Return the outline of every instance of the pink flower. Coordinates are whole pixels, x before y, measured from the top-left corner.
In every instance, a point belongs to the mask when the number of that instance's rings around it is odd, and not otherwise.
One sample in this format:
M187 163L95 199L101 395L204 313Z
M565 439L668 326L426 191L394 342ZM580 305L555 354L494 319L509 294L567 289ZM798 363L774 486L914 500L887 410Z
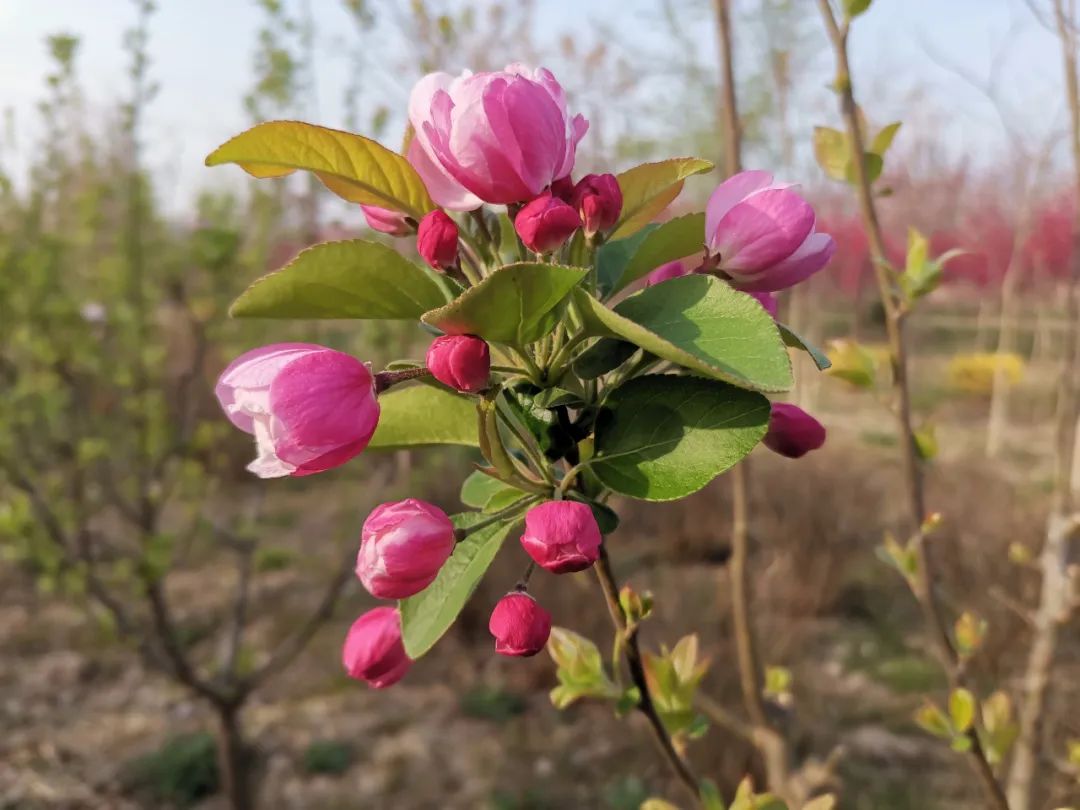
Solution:
M368 591L377 598L402 599L421 591L433 581L455 547L454 526L444 512L432 504L412 498L401 501L382 504L374 509L365 521L362 530L362 539L356 565L356 574Z
M826 440L826 430L820 422L797 406L786 403L772 403L768 429L763 441L768 448L781 455L791 458L798 458L813 450L820 448Z
M461 392L472 393L480 391L488 387L490 372L490 353L488 345L483 339L470 335L446 335L437 338L431 343L426 356L426 363L429 370L437 380Z
M494 608L489 621L489 631L495 639L495 651L501 655L528 657L536 654L544 648L550 635L552 623L550 614L530 595L522 591L515 591L504 596Z
M602 536L591 509L585 504L573 501L549 501L534 507L525 514L525 531L521 538L521 544L532 559L543 568L553 573L567 573L586 569L598 559Z
M384 606L372 609L358 618L348 631L342 652L343 665L349 677L367 682L371 686L378 689L389 687L401 679L413 664L405 652L402 640L400 615L395 607Z
M572 203L580 215L586 234L591 235L599 231L605 231L613 227L617 221L621 212L623 203L621 190L614 175L610 174L589 174L582 178L573 189Z
M537 253L551 252L563 244L581 225L581 218L572 206L546 192L525 205L518 213L514 221L515 229L525 246Z
M520 202L534 197L554 181L569 174L574 165L576 146L589 127L582 115L568 116L564 91L549 70L542 68L534 71L513 63L503 71L473 74L466 72L456 78L444 73L427 74L413 87L409 103L409 118L416 133L407 156L424 181L434 201L451 210L471 210L484 202L499 204Z
M569 174L552 182L550 189L552 195L568 203L572 203L575 185Z
M651 286L661 283L670 279L680 277L689 274L682 261L676 260L664 264L658 267L649 273L646 278L646 286Z
M804 280L824 267L836 250L832 237L815 231L816 218L812 207L790 186L774 183L772 175L763 171L746 171L733 176L718 186L711 196L706 209L706 242L710 253L719 257L719 269L729 277L733 286L747 292L768 292L787 288Z
M452 266L457 262L459 227L444 211L437 209L425 215L418 224L417 239L417 249L423 259L432 267L440 271Z
M778 314L778 303L775 296L771 293L767 292L751 292L750 295L757 300L771 317L775 320Z
M240 429L255 436L258 456L247 468L262 478L309 475L339 466L364 450L377 426L380 411L375 392L373 377L365 364L346 354L314 344L287 343L270 345L242 354L222 372L214 391L228 418Z
M404 236L412 230L406 220L406 215L399 212L377 206L360 204L361 210L369 227L376 231L395 236Z

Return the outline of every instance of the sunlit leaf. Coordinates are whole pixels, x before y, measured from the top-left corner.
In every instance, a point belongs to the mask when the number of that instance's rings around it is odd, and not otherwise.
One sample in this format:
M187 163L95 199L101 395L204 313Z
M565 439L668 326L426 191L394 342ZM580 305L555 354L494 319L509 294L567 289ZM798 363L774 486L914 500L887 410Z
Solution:
M380 414L378 426L367 449L395 449L433 445L457 445L479 447L476 407L473 400L440 386L417 384L393 389L379 396Z
M375 205L404 213L418 220L435 207L420 177L404 157L367 138L350 133L295 121L272 121L259 124L226 142L207 157L207 166L235 163L257 178L280 177L298 170L312 171L336 194L351 202Z
M642 164L616 176L623 198L623 209L614 229L613 238L622 239L632 234L649 223L678 196L687 177L712 170L714 164L703 159L687 157Z

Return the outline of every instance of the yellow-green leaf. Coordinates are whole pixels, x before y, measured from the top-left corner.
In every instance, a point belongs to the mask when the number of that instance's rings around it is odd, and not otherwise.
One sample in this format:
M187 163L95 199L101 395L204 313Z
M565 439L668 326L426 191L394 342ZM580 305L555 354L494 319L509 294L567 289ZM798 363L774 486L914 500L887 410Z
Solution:
M819 165L829 178L836 180L846 180L850 153L846 135L841 131L827 127L814 127L813 138L813 146L815 156Z
M340 319L384 319L413 320L432 309L446 304L452 296L444 280L431 271L412 263L388 245L358 240L318 244L303 251L288 265L256 281L236 299L230 310L233 317Z
M456 445L478 447L478 422L474 400L440 386L424 384L417 384L393 389L379 396L381 412L377 429L368 446L369 450L386 450L435 445Z
M977 706L976 697L968 690L961 687L952 691L949 698L949 713L953 725L958 732L965 732L970 729L974 720Z
M713 170L713 163L703 159L688 157L643 164L619 174L617 178L623 198L623 206L620 218L615 227L612 238L619 239L629 236L639 230L651 221L678 196L687 177Z
M404 157L369 139L355 134L295 121L272 121L259 124L226 142L207 157L206 166L234 163L257 178L280 177L297 170L312 171L334 193L351 202L374 205L398 211L418 219L436 207L418 174Z

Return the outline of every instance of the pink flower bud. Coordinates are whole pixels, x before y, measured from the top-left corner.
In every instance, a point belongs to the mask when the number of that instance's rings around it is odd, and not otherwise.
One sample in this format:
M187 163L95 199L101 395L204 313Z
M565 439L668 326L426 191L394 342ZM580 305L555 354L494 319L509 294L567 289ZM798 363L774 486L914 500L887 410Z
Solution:
M646 278L646 286L651 286L661 283L670 279L680 277L689 273L682 261L676 260L664 264L658 267L649 273Z
M573 501L549 501L534 507L525 514L525 531L521 538L522 545L531 558L540 566L553 573L568 573L586 569L598 559L602 536L592 511L586 504Z
M722 183L712 194L706 208L706 243L710 252L719 258L718 269L729 277L733 286L747 292L769 292L791 287L825 267L835 250L835 241L826 234L816 232L816 216L811 206L789 185L774 183L772 175L763 171L746 171L735 175Z
M360 204L361 210L369 227L373 230L395 236L404 236L412 230L406 220L406 216L399 212L376 206Z
M429 370L437 380L461 392L472 393L483 390L488 387L490 372L490 353L488 345L483 339L470 335L446 335L437 338L431 343L426 356L426 363Z
M826 429L820 422L797 406L786 403L772 403L768 429L763 441L768 448L781 455L791 458L798 458L813 450L820 448L826 440Z
M358 618L349 629L342 651L342 663L349 677L367 682L371 686L379 689L389 687L401 679L411 667L412 662L406 654L402 641L400 616L397 608L384 606L372 609Z
M458 253L458 226L444 211L437 209L425 215L418 224L417 239L417 248L419 253L430 266L440 271L452 266L456 262Z
M361 544L356 563L356 574L368 591L377 598L402 599L421 591L433 581L455 547L454 527L444 511L431 504L412 498L401 501L382 504L373 510L363 524Z
M494 608L489 621L489 630L495 639L495 651L501 655L528 657L536 654L544 648L550 635L552 623L551 615L528 594L522 591L515 591L504 596Z
M456 78L444 73L429 73L414 86L409 99L409 117L415 133L408 156L436 203L456 211L477 208L481 203L508 204L531 199L557 179L567 176L573 168L577 144L588 129L588 122L580 115L571 117L566 110L565 92L548 69L531 70L515 63L501 72L465 73Z
M581 216L585 232L589 235L610 229L617 221L621 212L623 203L621 190L614 175L610 174L589 174L582 178L573 189L572 203Z
M531 201L520 210L514 221L516 231L527 248L538 253L546 253L554 250L563 244L581 225L580 217L573 207L547 192Z
M778 303L774 294L766 292L751 292L750 295L757 300L771 317L775 320L778 314Z
M350 355L314 344L288 343L270 345L244 353L222 372L214 391L230 422L256 438L257 458L247 469L264 478L307 475L339 466L364 450L377 426L380 410L375 393L374 380L367 366Z

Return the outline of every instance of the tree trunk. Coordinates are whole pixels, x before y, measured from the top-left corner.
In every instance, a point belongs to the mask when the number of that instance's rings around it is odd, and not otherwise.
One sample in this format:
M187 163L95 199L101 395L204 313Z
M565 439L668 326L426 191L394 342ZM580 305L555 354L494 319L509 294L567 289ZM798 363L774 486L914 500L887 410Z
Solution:
M218 759L223 791L232 810L255 810L257 802L252 775L253 755L244 739L241 721L242 705L223 705L217 707L218 717Z

